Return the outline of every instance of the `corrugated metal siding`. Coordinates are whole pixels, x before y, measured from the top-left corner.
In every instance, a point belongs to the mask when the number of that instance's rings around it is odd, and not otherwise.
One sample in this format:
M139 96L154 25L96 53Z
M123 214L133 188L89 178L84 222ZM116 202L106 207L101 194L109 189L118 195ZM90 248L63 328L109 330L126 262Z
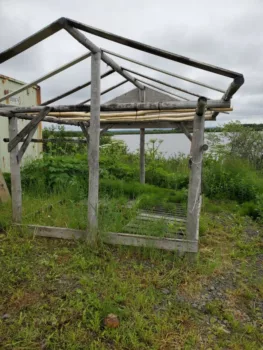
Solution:
M18 106L32 106L37 105L41 103L40 92L40 87L32 87L12 97L1 103L3 103ZM4 117L0 117L0 167L3 172L10 172L10 165L9 154L7 148L7 143L3 143L3 138L9 137L8 126L8 118ZM12 78L0 75L0 96L3 96L11 92L17 90L20 86L26 84ZM38 144L31 143L28 148L23 157L22 165L31 160L41 156L42 150L42 144ZM40 124L34 136L36 138L42 138L42 125ZM20 131L29 121L23 120L18 120L18 127Z

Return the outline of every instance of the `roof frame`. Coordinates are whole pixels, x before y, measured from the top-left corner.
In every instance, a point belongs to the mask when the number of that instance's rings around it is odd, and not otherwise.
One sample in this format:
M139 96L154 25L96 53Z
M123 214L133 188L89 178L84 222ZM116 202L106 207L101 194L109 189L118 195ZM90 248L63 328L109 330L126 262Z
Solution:
M202 62L164 50L130 39L92 27L65 17L61 17L56 21L45 27L36 33L23 40L16 45L0 53L0 64L8 60L33 46L52 35L63 29L65 30L91 52L82 56L55 70L41 77L13 92L0 98L0 102L52 76L90 56L93 53L101 52L101 59L115 71L121 75L127 80L141 90L145 90L145 85L138 79L129 73L141 74L123 67L118 64L112 59L106 53L129 61L160 72L207 88L222 92L222 90L200 82L166 71L147 65L143 63L100 48L88 39L80 30L144 52L151 54L199 69L233 79L233 80L222 97L222 101L230 101L232 97L244 83L244 78L242 74ZM200 95L192 93L189 91L169 85L163 82L154 80L154 81L175 89L200 97ZM68 91L56 98L56 99L65 97L79 90L81 86ZM213 117L215 119L219 112L214 112ZM144 78L150 79L148 76L143 75ZM110 91L115 88L113 87L106 90ZM55 102L55 98L51 101ZM51 103L49 99L48 103ZM84 83L82 86L85 87Z

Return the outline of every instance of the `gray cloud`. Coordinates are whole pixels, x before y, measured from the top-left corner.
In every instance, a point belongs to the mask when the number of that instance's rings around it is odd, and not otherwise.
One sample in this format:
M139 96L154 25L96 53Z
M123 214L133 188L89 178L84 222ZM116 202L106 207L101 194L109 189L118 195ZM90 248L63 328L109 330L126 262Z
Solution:
M263 5L261 0L222 0L220 4L207 0L198 1L190 0L179 2L172 0L136 0L132 2L115 0L110 1L104 0L93 1L81 0L70 1L46 0L0 0L0 34L1 52L60 17L65 16L111 32L125 36L195 59L242 73L245 77L245 84L233 99L234 112L228 115L220 115L217 121L222 122L239 119L243 122L262 122L263 96L263 32ZM86 52L85 48L64 32L60 32L32 48L2 64L0 69L0 73L28 82L48 72ZM167 70L226 89L230 82L229 79L173 62L104 40L90 35L86 35L98 45ZM88 59L40 84L42 91L42 101L46 100L84 83L90 79L90 60ZM220 98L221 94L150 70L116 59L121 64L172 84L212 98ZM90 90L86 88L58 102L65 103L77 103L89 98ZM102 98L104 102L133 88L129 82ZM102 80L102 90L122 80L116 73ZM102 72L107 69L103 63ZM190 95L181 94L191 99Z

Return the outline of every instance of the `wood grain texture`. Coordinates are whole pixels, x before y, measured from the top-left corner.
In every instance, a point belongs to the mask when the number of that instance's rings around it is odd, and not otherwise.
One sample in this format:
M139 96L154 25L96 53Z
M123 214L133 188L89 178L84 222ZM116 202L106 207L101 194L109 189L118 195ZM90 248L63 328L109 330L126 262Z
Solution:
M11 183L12 206L12 216L13 222L20 223L22 218L22 193L21 182L20 165L17 158L18 150L18 144L10 151L10 161ZM17 135L18 131L18 123L16 117L9 118L9 137L12 141Z

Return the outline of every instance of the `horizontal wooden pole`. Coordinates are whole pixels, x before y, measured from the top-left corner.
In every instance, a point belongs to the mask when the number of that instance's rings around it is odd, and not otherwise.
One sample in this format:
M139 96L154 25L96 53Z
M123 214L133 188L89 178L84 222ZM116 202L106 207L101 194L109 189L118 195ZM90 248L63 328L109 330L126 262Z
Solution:
M154 248L166 250L170 251L191 252L198 252L198 242L196 241L185 240L181 239L165 238L141 235L124 233L116 233L110 232L102 235L102 241L107 244L120 245L143 247ZM36 236L55 238L64 239L81 239L91 241L92 238L90 233L85 232L87 231L66 228L45 226L33 225L27 225L15 224L16 227L27 229L31 232Z
M184 109L195 109L197 106L197 101L174 101L170 102L152 102L120 103L110 103L102 104L100 110L103 111L127 111L150 110L161 110ZM5 115L10 116L10 113L36 113L41 111L45 107L39 106L35 106L33 107L8 107L0 109L0 115ZM90 105L63 105L59 106L50 106L52 112L75 112L80 111L85 112L90 112ZM207 100L207 109L220 108L229 108L231 105L230 101L214 100Z

